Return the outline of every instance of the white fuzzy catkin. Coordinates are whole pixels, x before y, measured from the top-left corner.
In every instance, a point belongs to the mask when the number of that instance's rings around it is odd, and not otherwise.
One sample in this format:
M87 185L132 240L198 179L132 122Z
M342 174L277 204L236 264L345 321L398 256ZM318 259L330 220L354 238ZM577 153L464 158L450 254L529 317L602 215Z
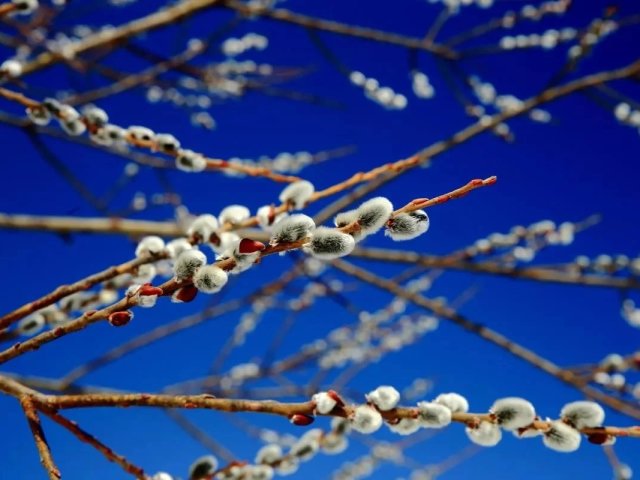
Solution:
M314 185L310 182L306 180L299 180L288 185L283 189L279 196L279 199L282 203L291 205L294 209L298 210L304 208L306 204L314 193L315 189Z
M176 168L182 171L190 173L197 173L206 170L207 162L204 156L191 150L185 149L181 149L178 153L175 159Z
M336 227L343 227L352 223L356 221L358 217L358 213L357 209L351 210L339 213L334 217L334 223Z
M366 395L366 399L377 407L380 411L388 411L396 407L400 399L400 394L393 386L380 386Z
M355 239L350 235L328 227L318 227L313 231L313 235L311 241L306 249L310 254L317 258L328 260L346 256L352 252L355 246Z
M368 235L376 232L385 225L393 212L393 205L386 197L375 197L365 202L358 207L357 212L357 220L363 233Z
M155 133L150 129L146 127L142 126L129 126L127 129L127 133L133 140L137 141L141 141L145 142L152 141L155 135Z
M276 213L274 205L266 205L259 208L256 213L256 217L261 228L265 228L269 227L280 220L288 215L286 212Z
M286 217L279 221L273 226L270 243L273 245L275 244L290 243L298 241L310 236L315 227L313 219L303 214L295 214L290 216Z
M321 429L316 428L309 430L303 435L299 439L291 448L289 454L294 456L301 461L310 461L320 448L320 440L323 433Z
M438 403L422 401L417 404L418 410L418 419L422 427L427 428L442 428L450 424L452 419L452 411L447 407Z
M218 255L223 255L236 246L240 240L240 237L234 232L221 232L217 234L218 242L209 244Z
M242 205L229 205L222 210L219 215L218 219L221 225L228 223L232 225L238 224L247 219L251 216L250 212L248 208Z
M176 137L171 134L163 133L165 134L156 134L154 139L158 148L162 151L166 153L172 153L177 151L180 147L180 142Z
M427 232L430 225L429 216L422 210L415 210L417 211L406 213L402 213L393 217L388 223L384 234L396 241L405 241L413 239Z
M43 330L46 324L45 317L37 312L24 318L19 321L16 326L16 331L19 335L26 336L31 336L36 334Z
M211 235L215 232L219 225L216 217L210 214L204 214L197 217L191 224L186 234L190 237L196 237L205 242L209 242Z
M271 466L265 465L248 465L243 468L243 474L242 478L248 480L269 480L273 478L274 474L274 470Z
M579 431L561 421L554 421L548 431L544 433L543 442L550 449L560 452L573 452L579 448L581 441L581 435Z
M448 408L454 413L466 413L469 409L469 405L467 400L462 396L456 393L447 393L438 395L434 401L434 402L442 405Z
M185 251L193 249L194 247L189 241L184 238L177 238L172 240L166 244L165 249L170 258L175 259L182 253Z
M205 455L207 456L200 457L193 462L189 469L189 480L203 480L210 477L216 470L218 466L218 462L215 456L209 455Z
M94 105L89 104L84 106L81 110L83 117L91 124L96 127L101 127L107 124L109 119L108 115L106 111Z
M392 424L388 423L387 425L390 430L395 433L401 435L410 435L416 432L421 428L421 424L418 419L406 418L401 418L398 423Z
M331 412L337 404L336 400L326 392L320 392L312 395L312 401L315 402L315 410L320 414L327 414Z
M366 434L375 432L382 426L383 420L381 414L373 407L366 405L360 405L354 409L352 417L350 419L353 430Z
M486 447L493 447L499 443L502 437L502 433L498 425L490 422L483 421L475 428L467 426L465 431L470 440L475 444Z
M281 447L277 444L267 444L260 449L257 453L255 459L255 464L271 464L276 462L283 456L283 452Z
M561 418L578 429L600 427L604 421L605 413L599 404L589 401L577 401L565 405L560 412Z
M200 291L207 293L215 293L221 290L228 281L228 276L226 272L220 268L214 265L208 265L202 267L197 270L193 277L194 286Z
M328 455L334 455L339 454L343 452L347 449L348 445L348 440L344 435L338 434L334 432L329 432L322 437L321 442L321 448L323 452Z
M178 280L184 280L192 277L198 269L205 265L207 261L205 254L198 250L194 249L190 249L182 252L175 261L174 266L174 271L175 275Z
M508 397L495 401L490 410L496 417L498 424L506 430L514 430L526 427L532 424L535 419L535 408L531 403L524 399L516 397Z
M141 257L147 255L156 255L162 253L165 247L165 243L163 239L157 236L146 236L140 240L136 248L135 253L136 257Z

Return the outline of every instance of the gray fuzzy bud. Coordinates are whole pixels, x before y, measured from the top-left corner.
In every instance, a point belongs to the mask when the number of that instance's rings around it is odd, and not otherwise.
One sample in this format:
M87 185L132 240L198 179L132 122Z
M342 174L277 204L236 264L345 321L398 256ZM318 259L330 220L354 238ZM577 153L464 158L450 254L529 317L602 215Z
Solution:
M341 257L350 254L355 245L355 241L352 236L331 228L325 227L318 227L313 233L312 239L307 249L309 253L315 257L323 259L332 259Z
M376 197L363 203L357 210L357 220L363 232L367 234L371 234L376 232L385 225L393 212L393 206L389 200L383 197Z
M182 280L190 278L194 275L199 268L206 264L207 258L200 250L191 249L182 252L175 261L174 268L174 273L178 280Z
M279 221L272 227L272 234L270 242L272 245L286 243L296 242L310 236L312 231L315 229L315 223L311 218L303 214L294 214Z
M194 286L200 291L207 293L215 293L221 290L228 281L228 276L226 272L220 268L214 265L208 265L202 267L197 270L193 277Z
M388 222L385 234L396 241L404 241L413 239L425 233L429 228L430 223L428 215L422 210L415 210L417 211L406 213L402 213L394 217Z

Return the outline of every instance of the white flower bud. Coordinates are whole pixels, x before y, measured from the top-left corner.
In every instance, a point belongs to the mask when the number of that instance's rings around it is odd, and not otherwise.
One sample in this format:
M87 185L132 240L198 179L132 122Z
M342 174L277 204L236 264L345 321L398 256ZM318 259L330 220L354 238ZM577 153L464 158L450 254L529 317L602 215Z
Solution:
M42 331L46 324L45 317L41 313L37 312L24 318L19 321L16 326L16 331L19 335L26 336L32 336Z
M407 213L402 213L394 217L388 222L385 234L396 241L403 241L413 239L423 234L429 229L430 223L428 215L422 209Z
M574 426L577 429L600 427L605 419L605 412L599 404L589 401L577 401L565 405L560 412L562 419Z
M16 12L22 15L27 15L32 13L38 8L39 4L38 0L12 0L12 2L16 7Z
M198 458L192 464L189 469L189 480L204 480L210 477L216 470L218 466L218 462L216 458L212 455L209 455Z
M160 150L166 153L173 153L177 151L180 147L180 143L176 137L170 134L157 134L154 139L157 145Z
M418 419L422 427L427 428L442 428L450 424L452 419L452 413L451 409L438 403L422 401L417 404L418 408Z
M350 254L355 246L355 240L351 235L343 233L335 229L327 227L319 227L313 231L313 235L311 241L306 249L309 253L315 257L328 260L337 258Z
M498 425L490 422L481 421L477 428L474 428L467 426L465 431L470 440L474 443L481 446L490 447L497 445L500 441L502 437L502 433Z
M579 448L581 441L581 436L579 431L561 421L556 421L551 424L550 429L544 433L543 442L550 449L560 452L573 452Z
M30 121L37 125L42 126L48 125L51 119L51 115L49 111L42 106L38 106L34 107L29 107L25 110Z
M298 470L299 466L299 462L295 458L291 457L286 457L281 460L275 468L278 475L285 476L294 474Z
M273 227L270 242L272 245L286 243L290 243L298 241L310 236L312 231L315 229L315 222L309 217L302 214L295 214L284 218L276 223Z
M535 421L535 410L532 404L525 399L514 397L508 397L496 401L489 410L494 414L499 425L507 430L514 430L526 427Z
M286 212L276 213L274 206L270 205L266 205L261 207L257 210L256 216L260 227L265 228L269 227L281 219L288 215Z
M190 278L195 274L197 270L206 264L207 260L205 254L198 250L194 249L190 249L182 252L175 261L174 270L175 275L178 280L182 280Z
M469 409L469 405L467 400L462 396L456 393L448 393L446 394L442 394L437 397L434 402L445 406L450 409L452 413L466 413Z
M165 247L165 244L163 239L157 236L148 236L141 239L136 248L135 253L136 257L141 257L147 255L157 255L163 252Z
M85 119L94 126L99 127L106 125L108 121L108 114L102 109L94 105L85 105L82 109L82 114Z
M206 169L207 163L204 156L191 150L183 149L178 152L175 161L176 168L182 171L192 173L200 172Z
M187 231L187 235L190 237L195 237L199 240L205 242L209 242L211 235L215 232L219 225L215 216L208 214L204 214L199 216L192 222Z
M338 434L334 432L329 432L322 437L321 442L321 448L323 452L328 455L335 455L343 452L347 449L348 445L348 440L344 435Z
M19 60L12 59L8 59L0 64L0 77L5 76L11 78L19 77L23 71L22 65Z
M194 249L193 245L189 241L184 238L176 238L165 245L165 250L170 258L175 259L183 252L189 250Z
M295 209L298 210L304 208L306 204L314 193L315 189L314 185L310 182L305 180L301 180L289 184L284 188L280 194L279 199L282 203L289 204Z
M272 479L274 475L274 471L272 467L267 465L249 465L244 467L243 474L242 478L246 480L268 480Z
M375 432L382 426L383 420L381 414L375 409L367 405L361 405L356 407L353 413L352 417L350 417L351 425L354 430L366 434Z
M100 135L111 142L111 143L116 142L120 142L124 140L126 133L124 129L119 126L112 124L108 124L103 127L99 130L103 133Z
M218 243L210 243L209 246L212 247L215 252L220 255L224 255L234 248L238 243L240 241L240 237L236 233L232 232L222 232L217 235Z
M155 133L150 129L146 127L142 126L129 126L127 129L127 134L135 141L149 142L154 139Z
M235 225L240 223L247 219L251 216L249 209L247 207L240 205L231 205L224 208L220 213L218 219L221 225L228 223L232 225Z
M172 476L169 474L165 472L158 472L152 476L151 479L152 480L174 480Z
M391 410L396 407L400 399L400 394L393 386L380 386L366 395L366 398L369 402L374 404L379 410L384 411Z
M131 278L136 282L142 284L151 282L157 274L157 268L152 264L145 264L138 266L135 272Z
M414 433L420 429L421 425L420 420L416 419L408 418L402 418L396 424L392 424L388 423L387 426L391 431L400 435L410 435Z
M340 228L348 225L358 220L358 213L357 209L351 210L339 213L334 217L334 222L335 226Z
M86 130L86 126L81 119L74 119L72 120L60 120L60 125L63 130L68 134L72 136L78 136L83 134Z
M393 206L389 200L383 197L376 197L369 200L360 205L357 210L357 220L363 232L368 235L374 233L384 226L390 217L393 211Z
M315 402L315 409L317 413L322 414L327 414L331 412L337 404L336 400L326 392L320 392L312 395L312 401Z
M221 290L228 281L228 276L226 272L220 268L214 265L208 265L202 267L197 270L193 277L194 286L200 291L207 293L215 293Z
M295 457L301 461L309 461L317 453L320 448L320 439L323 433L321 429L313 429L306 432L291 448L289 454Z
M267 444L260 449L257 453L255 459L255 464L272 464L278 461L283 457L283 452L281 447L277 444Z

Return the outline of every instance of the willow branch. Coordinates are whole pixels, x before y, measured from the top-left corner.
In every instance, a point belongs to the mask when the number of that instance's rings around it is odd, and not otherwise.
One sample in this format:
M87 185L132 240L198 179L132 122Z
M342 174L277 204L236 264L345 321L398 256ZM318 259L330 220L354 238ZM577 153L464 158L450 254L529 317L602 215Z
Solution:
M587 396L635 419L640 419L640 410L638 406L606 394L589 386L578 376L564 369L533 351L517 343L498 332L480 324L476 323L447 306L439 302L429 299L418 293L407 291L395 282L380 277L364 269L342 260L334 260L330 263L337 269L366 283L370 284L411 302L454 324L515 356L563 382L579 390Z
M42 404L38 403L39 407L44 414L52 420L60 425L69 431L81 441L90 445L102 454L106 459L119 465L124 471L138 479L145 480L148 478L142 468L137 466L129 461L123 456L115 452L91 434L84 430L75 422L68 419L60 414L54 409Z
M40 461L50 480L59 480L62 476L54 461L42 427L38 413L30 396L21 396L20 402L34 439L35 444L38 450L40 457Z
M44 69L65 59L71 58L94 49L119 43L133 37L165 26L174 24L186 18L215 5L219 0L184 0L169 7L164 7L153 13L112 29L106 29L90 35L65 47L64 56L51 52L45 52L39 55L33 60L24 64L22 76Z
M297 25L308 29L325 31L341 35L359 38L376 42L394 45L406 48L430 52L444 58L453 59L457 58L456 52L450 49L431 42L426 42L420 38L409 37L394 33L358 26L346 24L301 14L280 8L274 9L248 5L242 2L234 0L225 0L219 5L248 16L259 16L281 22Z
M426 268L433 268L464 271L475 273L502 276L514 279L522 279L543 282L606 288L621 289L621 290L632 289L636 290L640 289L640 280L633 277L621 278L613 276L589 274L584 274L577 271L564 271L559 269L546 267L529 267L507 265L493 261L471 262L458 259L447 256L437 256L422 254L418 252L386 249L357 247L350 255L356 257L387 262L419 265Z
M408 171L432 160L439 155L456 147L510 119L520 116L542 105L579 91L616 80L633 77L640 73L640 59L626 66L619 69L589 75L563 85L550 88L537 95L526 100L518 107L501 112L487 119L482 119L458 132L447 139L437 142L406 159L382 166L365 173L361 172L342 182L315 194L313 198L314 201L345 190L359 183L368 182L367 184L335 201L326 207L313 218L318 223L322 223L354 202Z
M98 284L123 274L131 272L140 266L167 257L164 255L160 255L154 257L146 256L125 262L79 280L69 285L62 285L58 287L53 291L35 300L24 305L0 318L0 330L6 328L16 321L34 312L52 304L65 297L73 294L77 292L84 291Z

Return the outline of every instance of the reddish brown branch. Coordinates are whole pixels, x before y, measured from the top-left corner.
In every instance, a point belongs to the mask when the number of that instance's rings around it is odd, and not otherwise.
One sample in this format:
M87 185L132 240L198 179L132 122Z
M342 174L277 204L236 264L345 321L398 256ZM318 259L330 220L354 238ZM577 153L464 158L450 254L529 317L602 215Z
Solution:
M58 480L62 477L60 471L54 461L43 430L38 413L30 396L21 396L20 402L32 433L34 441L40 456L40 461L43 467L46 471L50 480Z

